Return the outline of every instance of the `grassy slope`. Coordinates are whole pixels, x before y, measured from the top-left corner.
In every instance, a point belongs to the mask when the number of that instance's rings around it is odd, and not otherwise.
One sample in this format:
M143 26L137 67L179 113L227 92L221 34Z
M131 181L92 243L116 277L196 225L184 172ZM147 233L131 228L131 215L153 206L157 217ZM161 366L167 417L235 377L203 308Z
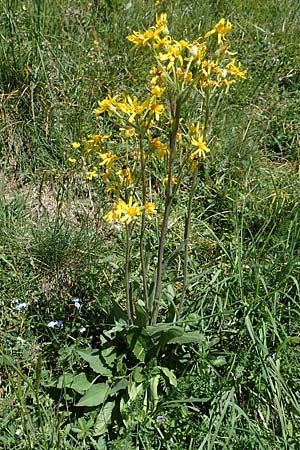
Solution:
M299 117L299 11L295 1L217 0L213 2L162 1L156 7L154 1L46 1L22 2L6 0L0 5L1 39L0 86L1 90L0 256L1 352L5 355L1 377L0 434L3 448L97 448L88 437L84 440L66 426L70 420L46 389L39 391L40 403L29 388L39 370L40 361L36 355L43 355L44 381L48 383L52 369L66 363L73 368L72 351L62 350L66 344L85 345L95 338L100 323L105 322L109 310L111 293L121 297L119 257L110 254L109 243L112 237L100 221L104 202L92 196L88 185L71 174L65 163L70 143L97 129L97 122L91 112L97 100L108 92L135 91L139 78L145 76L148 70L143 61L131 53L124 37L133 29L147 28L152 22L156 11L166 10L169 14L171 32L177 37L194 38L224 16L234 23L233 46L249 73L248 79L223 101L223 114L215 125L219 139L205 170L197 204L193 229L193 282L185 319L194 323L214 346L191 351L188 355L190 375L180 375L177 391L164 393L161 403L169 422L157 437L157 431L141 426L139 437L146 448L254 448L298 448L299 434L299 300ZM212 396L209 405L196 403L185 411L164 404L189 397ZM109 448L131 448L130 431L118 440L112 433ZM48 321L59 318L65 321L64 331L54 333L46 327ZM77 313L70 306L70 296L80 296L86 307ZM14 297L29 304L25 314L18 314L12 305ZM87 336L78 333L83 324L89 329ZM226 365L217 362L220 357L226 358ZM20 437L15 434L17 429L23 429Z

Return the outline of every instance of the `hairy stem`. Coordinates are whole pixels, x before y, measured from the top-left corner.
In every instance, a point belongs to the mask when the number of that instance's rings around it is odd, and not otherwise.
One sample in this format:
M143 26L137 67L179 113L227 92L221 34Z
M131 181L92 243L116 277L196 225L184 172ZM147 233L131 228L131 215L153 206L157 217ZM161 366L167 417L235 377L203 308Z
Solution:
M168 224L170 213L173 197L173 187L174 167L176 152L176 139L179 125L180 113L179 101L176 96L172 110L173 110L173 122L170 137L170 152L168 164L169 164L168 171L168 178L166 190L164 212L164 213L159 242L158 257L155 288L154 293L153 311L151 321L154 325L157 321L159 310L162 287L163 263L166 237L168 229Z
M126 224L126 241L125 264L125 280L126 300L127 310L128 320L131 325L133 321L134 312L134 309L131 291L130 286L130 278L131 266L130 262L131 256L131 228L130 224Z
M143 294L145 306L147 311L149 310L148 288L147 285L147 267L145 257L144 237L145 231L145 210L143 210L140 237L140 255L142 271L143 289ZM145 156L143 146L142 137L140 133L139 138L140 159L141 167L141 171L142 193L142 200L144 206L146 202L146 184L145 161Z
M188 284L188 269L189 249L190 233L191 225L192 207L196 189L198 184L198 179L199 167L197 166L193 173L191 188L189 194L187 211L185 220L184 239L184 252L183 275L183 284L178 311L178 316L180 316L182 312L187 290ZM205 115L203 135L203 139L205 140L209 124L209 94L207 94L205 98Z
M197 185L198 177L198 166L194 171L193 176L192 183L189 195L187 213L186 212L184 235L184 252L183 275L183 284L178 313L179 317L181 315L186 294L188 283L188 272L189 242L190 238L191 218L193 201Z

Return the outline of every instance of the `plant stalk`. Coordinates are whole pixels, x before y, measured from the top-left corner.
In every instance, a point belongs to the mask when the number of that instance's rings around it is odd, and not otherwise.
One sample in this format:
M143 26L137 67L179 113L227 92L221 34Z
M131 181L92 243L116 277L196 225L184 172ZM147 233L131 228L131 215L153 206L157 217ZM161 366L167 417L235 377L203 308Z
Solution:
M198 180L198 171L199 171L198 167L194 171L192 181L192 183L189 195L188 203L188 207L185 220L184 239L184 253L183 276L183 285L178 312L178 316L181 315L185 298L188 284L188 267L189 247L191 220L193 201Z
M171 111L173 111L173 122L170 137L170 150L168 174L168 178L166 190L165 200L164 213L159 242L158 257L154 297L151 321L152 324L156 324L158 316L162 289L162 285L163 265L165 244L171 207L173 198L173 187L174 167L176 152L176 141L179 124L180 114L180 100L176 96L173 107L173 109L171 104Z
M193 173L191 188L189 193L188 202L188 206L185 220L184 239L184 252L183 275L183 284L178 311L178 317L182 314L183 307L186 295L188 284L188 271L189 249L190 235L191 223L192 209L195 193L198 183L198 179L199 167L197 166ZM203 139L205 140L207 133L209 122L209 93L207 93L205 99L205 117L203 135Z
M145 306L146 310L149 311L149 303L147 281L147 269L145 257L145 252L144 241L146 217L145 216L145 210L143 210L142 217L141 229L140 234L140 255L142 271L143 290L143 294ZM139 136L140 160L141 166L141 170L142 192L142 202L144 206L146 202L146 184L145 161L145 157L143 147L142 137L140 133Z
M129 324L133 324L134 309L131 290L130 285L130 278L131 266L130 262L131 256L131 228L130 224L126 224L126 240L125 263L125 284L126 296L127 312Z

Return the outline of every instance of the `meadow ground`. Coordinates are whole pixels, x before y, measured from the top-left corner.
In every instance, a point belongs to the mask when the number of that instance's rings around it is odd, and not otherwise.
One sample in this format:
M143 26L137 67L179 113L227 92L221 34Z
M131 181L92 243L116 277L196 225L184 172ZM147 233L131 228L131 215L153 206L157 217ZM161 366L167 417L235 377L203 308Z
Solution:
M300 224L299 220L300 178L300 95L300 14L297 0L160 0L60 0L3 0L0 5L1 41L0 76L0 324L0 448L4 450L30 449L53 450L112 450L300 449ZM111 135L117 132L110 117L99 119L92 111L107 94L126 92L140 96L150 68L144 53L130 51L132 44L125 38L135 30L145 30L154 23L156 13L167 12L169 32L177 39L192 40L207 33L223 16L234 25L230 33L231 48L248 75L220 98L212 124L209 155L199 169L199 179L193 204L189 246L189 272L184 304L180 308L184 260L183 244L176 247L183 225L190 185L183 184L170 224L165 251L167 261L162 286L160 312L152 322L142 300L141 262L138 252L132 254L130 295L135 303L134 319L127 315L124 282L124 239L122 229L102 220L110 205L101 180L89 180L69 162L73 151L72 142L80 142L93 133L102 133L104 125ZM196 96L182 111L184 121L202 115ZM146 249L157 250L155 226L151 225ZM152 189L156 192L162 166L153 166ZM149 263L149 273L155 273L156 258Z

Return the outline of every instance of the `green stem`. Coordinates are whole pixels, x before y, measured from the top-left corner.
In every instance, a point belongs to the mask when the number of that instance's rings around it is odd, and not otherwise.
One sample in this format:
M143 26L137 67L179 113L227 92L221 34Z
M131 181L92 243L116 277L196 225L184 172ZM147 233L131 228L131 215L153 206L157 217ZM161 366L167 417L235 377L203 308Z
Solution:
M190 236L191 220L193 201L197 185L198 177L198 166L194 171L193 176L192 183L189 195L188 203L188 207L186 215L185 223L184 236L184 253L183 276L183 285L178 312L178 316L181 315L185 298L188 284L188 270L189 244Z
M187 290L188 284L188 271L189 249L190 233L191 225L192 207L196 189L198 184L198 179L199 167L196 167L193 173L191 188L189 193L187 213L186 212L184 235L184 252L183 275L183 286L179 305L178 312L178 316L180 316L182 312ZM205 140L207 134L209 122L209 93L207 93L205 99L205 117L203 135L203 139Z
M165 242L168 229L168 224L170 213L173 197L173 187L174 167L176 152L176 141L179 124L180 114L180 102L177 96L174 102L174 108L171 104L171 110L173 114L173 121L170 139L170 154L168 164L169 164L168 173L168 179L165 198L164 214L159 243L157 268L154 294L153 310L151 321L154 325L157 321L159 310L162 287L163 261L164 257Z
M131 325L133 323L134 309L131 291L130 288L130 278L131 266L130 262L131 256L131 228L130 224L126 224L126 240L125 263L125 282L126 298L127 310L128 320Z
M145 257L144 239L146 218L145 216L145 212L143 209L140 237L140 254L142 270L143 290L145 306L147 311L149 310L149 300L148 296L147 277L147 269ZM142 136L140 133L139 136L140 160L141 166L141 170L142 192L142 202L144 206L146 202L146 184L145 161L145 157L143 147Z

